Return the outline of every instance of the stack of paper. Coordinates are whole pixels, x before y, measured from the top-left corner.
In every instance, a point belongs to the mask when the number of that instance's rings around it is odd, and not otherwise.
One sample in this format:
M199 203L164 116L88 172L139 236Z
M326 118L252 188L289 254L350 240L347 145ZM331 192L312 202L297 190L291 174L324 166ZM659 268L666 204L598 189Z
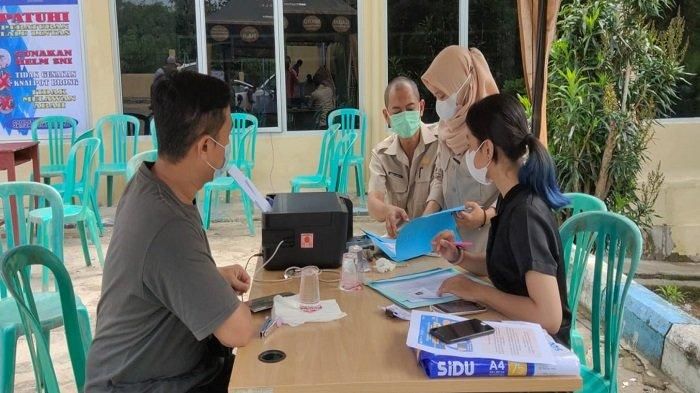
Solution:
M429 329L465 320L465 318L447 314L413 311L406 345L419 351L418 359L426 374L431 378L457 377L474 376L479 377L492 376L579 375L579 361L574 353L554 341L539 325L525 322L486 322L496 330L493 334L449 345L441 342L429 334Z
M458 299L456 296L449 294L438 296L437 291L444 280L462 273L453 268L437 268L413 274L399 276L387 279L372 281L366 284L405 309L411 309L449 302Z
M400 262L428 254L432 252L432 241L436 235L445 230L451 230L458 237L458 233L453 215L455 213L464 210L463 206L412 219L399 229L396 239L386 237L364 230L376 246L380 249L390 258L395 261Z

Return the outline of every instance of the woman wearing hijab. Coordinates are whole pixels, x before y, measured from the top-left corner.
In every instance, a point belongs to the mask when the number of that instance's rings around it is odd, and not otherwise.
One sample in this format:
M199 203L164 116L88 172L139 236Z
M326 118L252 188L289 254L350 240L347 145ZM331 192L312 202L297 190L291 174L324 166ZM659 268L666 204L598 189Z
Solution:
M484 252L491 218L495 215L494 204L499 193L495 186L474 178L468 171L466 155L468 147L466 116L472 105L487 96L498 93L498 89L484 57L480 51L474 48L468 49L457 46L449 46L439 53L421 78L427 88L437 99L436 110L440 118L438 129L439 142L435 170L425 214L464 205L465 210L455 215L462 239L472 243L474 252Z

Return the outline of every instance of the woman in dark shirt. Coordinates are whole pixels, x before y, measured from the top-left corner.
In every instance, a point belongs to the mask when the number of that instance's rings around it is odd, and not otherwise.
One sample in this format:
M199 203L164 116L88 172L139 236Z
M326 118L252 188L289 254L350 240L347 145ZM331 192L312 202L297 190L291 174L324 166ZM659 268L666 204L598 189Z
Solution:
M434 241L434 247L445 259L478 275L487 275L495 287L480 284L462 275L444 281L438 293L450 293L464 299L481 303L501 313L508 319L537 322L560 342L568 346L571 315L566 302L566 281L563 267L561 243L552 210L565 206L569 201L561 193L557 185L553 162L546 149L529 130L525 113L521 104L512 95L496 94L483 99L471 108L467 117L469 149L465 157L470 174L478 181L487 184L494 183L500 192L496 216L492 220L486 253L477 254L465 252L456 245L452 232L443 232Z

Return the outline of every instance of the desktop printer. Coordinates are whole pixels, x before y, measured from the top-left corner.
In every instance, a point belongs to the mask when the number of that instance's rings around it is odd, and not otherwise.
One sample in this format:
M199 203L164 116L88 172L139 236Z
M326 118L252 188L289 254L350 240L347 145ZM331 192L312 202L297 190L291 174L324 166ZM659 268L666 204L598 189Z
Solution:
M302 267L312 265L322 268L338 268L341 264L342 255L346 249L346 243L353 235L353 209L351 200L329 192L310 192L308 193L282 193L268 196L272 206L271 211L262 214L262 253L265 261L273 257L264 267L268 270L283 270L292 266Z

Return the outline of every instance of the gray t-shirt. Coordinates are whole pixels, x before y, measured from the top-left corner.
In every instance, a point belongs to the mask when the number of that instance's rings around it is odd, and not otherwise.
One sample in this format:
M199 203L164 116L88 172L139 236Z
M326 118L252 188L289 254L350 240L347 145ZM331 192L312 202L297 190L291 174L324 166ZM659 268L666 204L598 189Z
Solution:
M88 356L86 392L185 392L209 379L218 371L208 350L206 340L235 310L239 303L232 288L220 275L212 258L207 238L196 206L180 202L169 187L152 174L149 164L144 164L127 186L117 209L114 229L103 272L102 292L97 311L96 333Z

